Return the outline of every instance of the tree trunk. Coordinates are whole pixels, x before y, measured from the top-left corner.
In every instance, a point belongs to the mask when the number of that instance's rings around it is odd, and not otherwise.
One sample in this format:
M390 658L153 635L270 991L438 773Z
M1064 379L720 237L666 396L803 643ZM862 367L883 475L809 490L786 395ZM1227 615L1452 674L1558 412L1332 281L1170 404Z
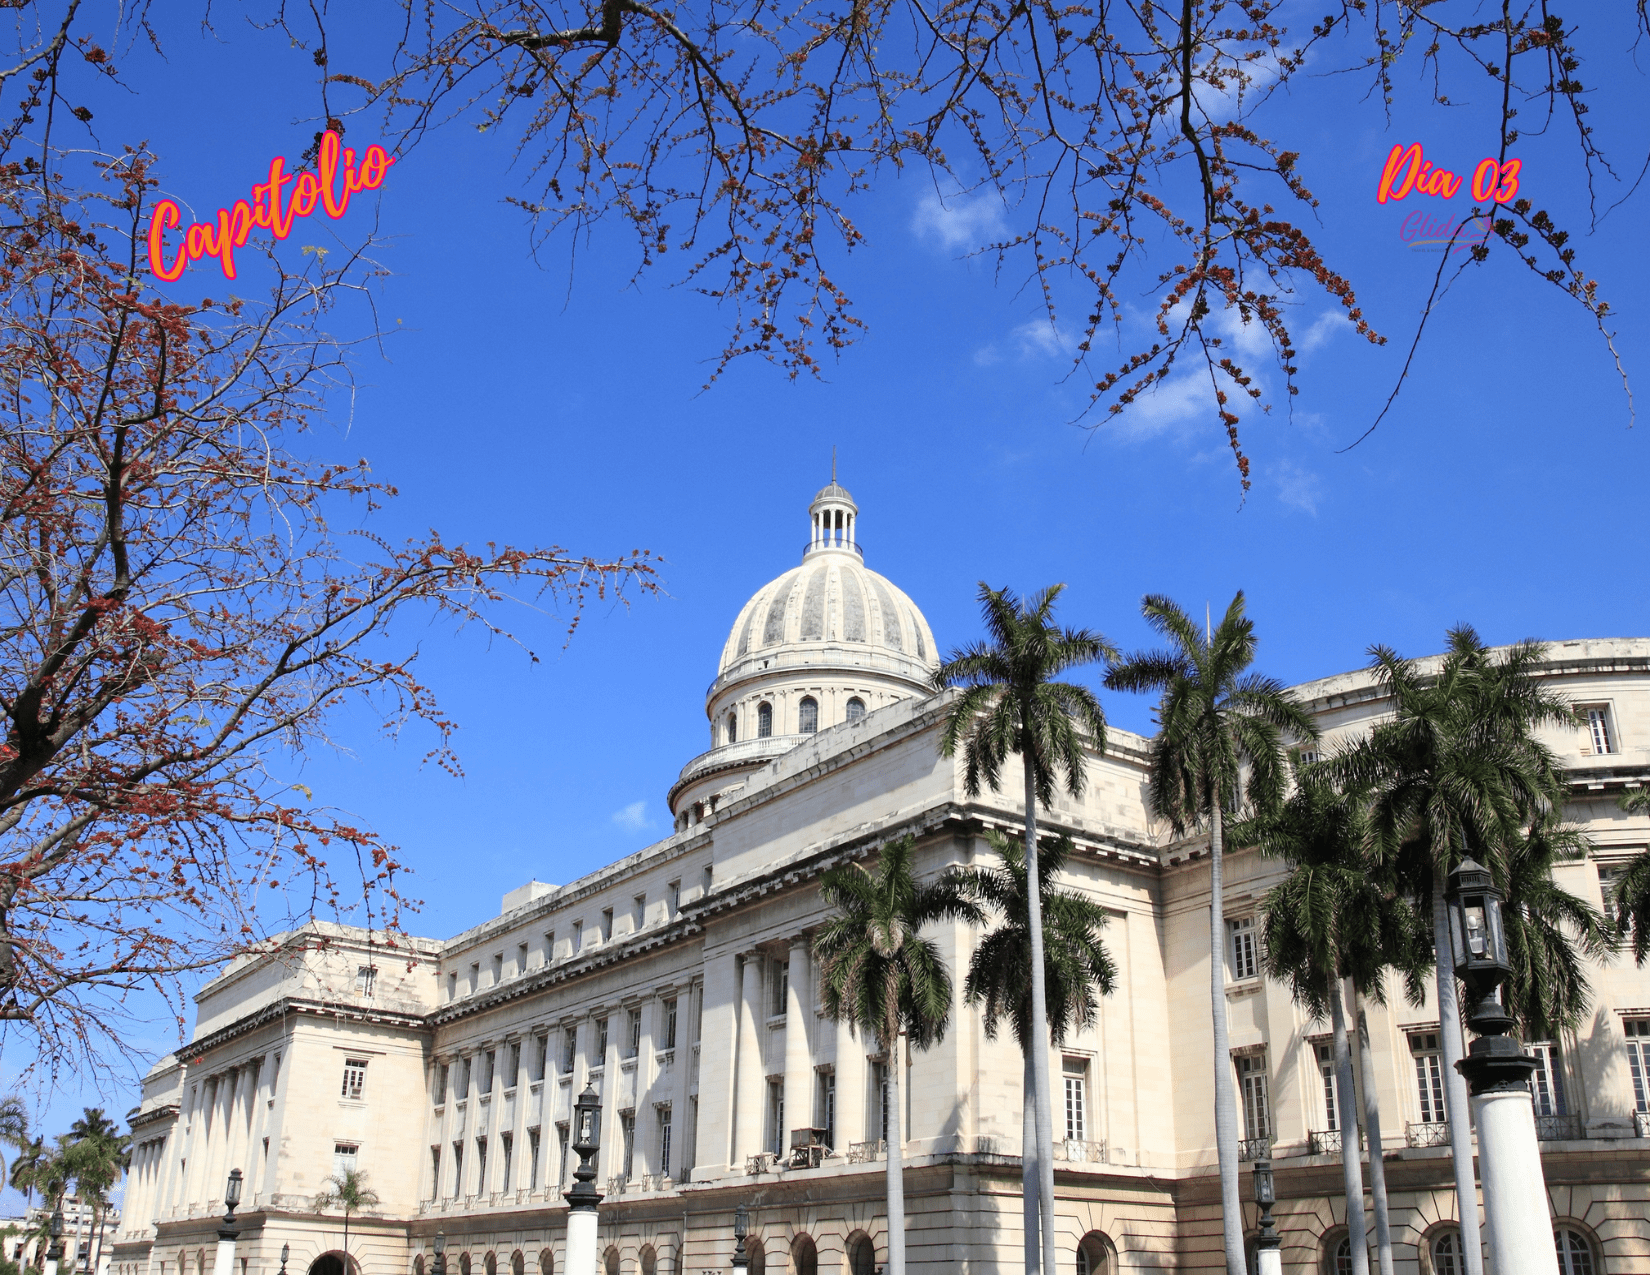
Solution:
M1223 828L1220 795L1216 791L1211 802L1211 891L1210 916L1211 1009L1214 1044L1214 1115L1221 1194L1223 1235L1228 1275L1246 1275L1243 1230L1244 1223L1239 1194L1239 1162L1238 1129L1225 993L1223 886Z
M1328 988L1332 1024L1338 1119L1342 1145L1343 1181L1346 1200L1346 1220L1351 1251L1352 1275L1368 1275L1368 1248L1358 1141L1358 1126L1353 1074L1342 987L1339 978L1331 978Z
M1032 1019L1031 1023L1036 1145L1041 1242L1041 1264L1043 1275L1056 1275L1056 1249L1052 1144L1052 1120L1049 1079L1051 1072L1046 1007L1044 942L1036 832L1036 798L1035 769L1028 741L1021 741L1025 788L1025 844L1032 975Z
M886 1162L886 1190L888 1209L888 1262L886 1275L905 1275L905 1215L902 1168L902 1095L901 1091L899 1033L896 1029L888 1046L888 1119L885 1133L887 1145Z
M1384 1159L1379 1102L1371 1041L1362 991L1354 985L1354 1012L1359 1051L1359 1067L1362 1077L1364 1115L1369 1151L1369 1173L1374 1215L1379 1275L1394 1275L1388 1202L1384 1170Z
M1434 866L1433 917L1436 992L1440 1019L1440 1039L1446 1107L1457 1195L1457 1208L1462 1240L1465 1275L1483 1275L1483 1260L1466 1082L1456 1067L1463 1055L1460 1014L1455 976L1453 972L1446 900L1447 876L1442 859Z
M1022 1180L1025 1266L1026 1275L1040 1275L1040 1239L1041 1215L1039 1207L1040 1188L1038 1146L1036 1134L1035 1106L1037 1089L1033 1059L1028 1043L1022 1050L1024 1071L1023 1092Z

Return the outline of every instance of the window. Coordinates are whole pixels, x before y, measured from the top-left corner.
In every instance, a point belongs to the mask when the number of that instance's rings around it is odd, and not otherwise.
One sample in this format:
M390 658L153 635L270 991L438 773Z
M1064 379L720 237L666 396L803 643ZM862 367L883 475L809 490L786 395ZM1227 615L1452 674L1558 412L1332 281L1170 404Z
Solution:
M440 1169L441 1161L441 1151L439 1146L430 1147L432 1172L431 1199L439 1198L440 1193L441 1173Z
M614 908L602 909L602 917L600 933L602 942L607 942L611 940L613 935Z
M367 965L365 966L358 966L356 974L356 991L359 995L371 998L374 992L377 971L375 966Z
M1451 1229L1444 1231L1435 1237L1431 1245L1433 1275L1464 1275L1465 1268L1461 1237L1459 1231Z
M829 1147L835 1147L835 1131L836 1079L834 1071L823 1071L818 1074L817 1087L817 1106L816 1126L823 1129L825 1145Z
M646 895L638 895L633 897L632 908L632 928L633 932L641 930L645 926L646 904Z
M633 1009L628 1011L627 1024L627 1057L636 1057L640 1049L642 1020L640 1010Z
M1628 1060L1634 1089L1635 1109L1639 1112L1650 1112L1650 1019L1630 1019L1623 1022Z
M757 737L766 738L772 736L772 721L773 715L771 705L764 702L757 707Z
M664 1027L662 1038L661 1048L667 1050L675 1049L676 1044L678 1009L678 1001L675 997L664 1001L663 1006Z
M504 957L502 952L494 953L491 959L491 975L490 986L496 986L503 981L503 975Z
M481 967L479 962L474 962L470 964L468 990L469 993L475 993L480 987L480 975Z
M494 1087L496 1067L496 1051L490 1050L484 1053L482 1057L482 1068L481 1081L477 1091L483 1095L490 1095Z
M573 922L570 956L578 956L582 946L582 940L583 920Z
M1335 1248L1333 1263L1334 1275L1353 1275L1353 1266L1350 1237L1342 1237Z
M1267 1139L1271 1135L1266 1057L1264 1052L1240 1056L1236 1061L1242 1101L1246 1140Z
M451 1069L449 1063L441 1062L439 1067L435 1101L437 1105L443 1104L447 1096Z
M1418 1033L1410 1036L1410 1046L1414 1062L1418 1093L1420 1118L1423 1123L1445 1123L1444 1090L1442 1062L1437 1033Z
M477 1193L486 1194L489 1190L487 1175L487 1155L488 1143L486 1137L477 1137L475 1141L477 1152Z
M1108 1238L1101 1232L1091 1232L1080 1241L1076 1253L1076 1275L1106 1275L1113 1270L1111 1259L1114 1249Z
M608 1018L604 1017L597 1021L597 1060L594 1065L602 1067L605 1063L605 1057L608 1046Z
M784 1141L784 1093L782 1080L769 1079L768 1084L768 1118L769 1132L768 1149L776 1156L783 1156L785 1150Z
M1585 719L1586 729L1582 750L1584 754L1607 755L1617 752L1614 738L1608 705L1577 706L1576 712Z
M1078 1058L1064 1058L1063 1071L1065 1114L1065 1139L1069 1141L1085 1141L1087 1137L1087 1123L1086 1119L1088 1062Z
M346 1174L355 1171L357 1167L359 1150L358 1144L339 1142L334 1146L334 1177L341 1183Z
M565 1185L567 1173L567 1164L569 1148L569 1125L565 1123L559 1123L557 1129L559 1154L558 1159L558 1186Z
M563 1033L563 1044L561 1060L561 1074L569 1074L573 1072L576 1058L576 1029L570 1027Z
M503 1159L500 1189L504 1191L510 1191L512 1183L513 1155L513 1135L507 1131L500 1134Z
M726 725L726 743L731 744L737 742L737 716L735 712L731 711L727 714Z
M556 958L556 932L552 930L545 933L544 954L544 965L550 965Z
M461 1060L460 1071L460 1081L457 1096L461 1099L466 1099L469 1092L473 1066L473 1057L466 1056Z
M447 1000L451 1001L457 998L457 972L450 972L447 977Z
M547 1035L537 1035L533 1038L529 1056L530 1062L528 1078L530 1082L538 1082L544 1079L548 1059L549 1039Z
M788 963L775 962L772 966L772 975L770 981L771 993L770 1016L784 1016L787 1012L788 990Z
M351 1100L361 1100L363 1095L365 1074L368 1060L357 1058L346 1058L344 1067L341 1094L343 1098Z
M1298 754L1298 761L1301 766L1307 766L1316 763L1319 759L1320 754L1314 750L1303 749Z
M1339 1128L1338 1093L1338 1077L1335 1066L1333 1045L1329 1042L1321 1042L1315 1045L1316 1054L1323 1083L1327 1130L1334 1131Z
M464 1193L464 1181L462 1164L463 1156L463 1142L453 1142L453 1164L454 1174L452 1195L461 1197Z
M1536 1116L1561 1116L1567 1114L1560 1049L1557 1043L1534 1043L1525 1048L1539 1063L1529 1080Z
M667 887L667 897L668 905L667 920L674 920L680 914L680 906L681 884L679 880L668 882Z
M1554 1236L1560 1275L1594 1275L1595 1267L1592 1247L1587 1237L1572 1227L1555 1228Z
M539 1183L540 1137L539 1129L528 1129L528 1153L530 1158L529 1175L529 1189L537 1190Z
M864 702L857 697L849 699L846 706L846 720L850 723L858 722L864 718L866 711Z
M517 951L515 973L518 976L525 972L528 966L529 945L525 941L518 944Z
M672 1109L669 1105L658 1108L658 1172L668 1179L671 1172L672 1127Z
M818 702L810 696L802 699L799 705L799 732L804 733L815 733L818 729Z
M627 1112L620 1115L622 1155L622 1175L625 1180L629 1180L633 1174L634 1148L636 1118L634 1112Z
M1602 903L1602 910L1607 921L1613 925L1618 921L1618 910L1616 896L1621 880L1629 867L1625 863L1609 864L1598 864L1598 873Z
M879 1140L886 1139L889 1127L889 1089L887 1067L885 1062L874 1062L871 1069L871 1077L873 1092L876 1096L874 1138Z
M1232 976L1236 981L1258 977L1258 957L1255 918L1249 917L1229 921L1230 949Z

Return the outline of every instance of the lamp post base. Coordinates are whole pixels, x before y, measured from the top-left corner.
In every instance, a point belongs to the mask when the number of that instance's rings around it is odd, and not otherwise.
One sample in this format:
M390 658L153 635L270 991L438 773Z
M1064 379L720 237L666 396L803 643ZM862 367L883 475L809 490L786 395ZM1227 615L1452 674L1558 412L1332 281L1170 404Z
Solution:
M1257 1275L1282 1275L1281 1249L1277 1247L1259 1247L1256 1252L1256 1264Z
M213 1275L240 1275L235 1263L236 1255L236 1238L224 1238L220 1236L216 1248L214 1262Z
M1507 1036L1484 1036L1475 1041L1469 1056L1457 1065L1471 1087L1471 1103L1479 1141L1479 1171L1483 1201L1484 1232L1489 1271L1496 1275L1559 1275L1547 1196L1528 1081L1538 1064Z
M598 1275L598 1213L594 1207L584 1208L574 1207L568 1214L566 1228L566 1263L568 1275Z

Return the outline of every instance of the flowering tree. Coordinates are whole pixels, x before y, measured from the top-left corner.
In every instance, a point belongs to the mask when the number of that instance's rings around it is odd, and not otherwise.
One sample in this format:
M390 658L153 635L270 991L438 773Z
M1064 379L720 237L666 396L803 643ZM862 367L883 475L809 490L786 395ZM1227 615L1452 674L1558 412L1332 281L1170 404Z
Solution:
M325 808L290 779L296 758L329 740L328 724L351 703L375 708L389 731L417 721L434 732L429 761L455 769L450 724L387 629L409 608L507 636L494 616L502 600L524 596L560 606L574 624L586 599L655 588L646 553L603 561L556 548L465 548L435 534L397 545L370 532L370 512L394 493L371 480L365 463L333 465L306 458L304 435L348 376L348 346L322 335L322 321L371 277L369 260L314 257L295 275L271 255L268 298L183 305L154 291L143 266L150 156L130 151L105 165L100 187L76 192L48 157L0 164L0 669L0 1019L55 1067L122 1042L124 1004L140 988L177 998L182 975L215 966L317 911L358 907L393 947L403 901L393 846Z

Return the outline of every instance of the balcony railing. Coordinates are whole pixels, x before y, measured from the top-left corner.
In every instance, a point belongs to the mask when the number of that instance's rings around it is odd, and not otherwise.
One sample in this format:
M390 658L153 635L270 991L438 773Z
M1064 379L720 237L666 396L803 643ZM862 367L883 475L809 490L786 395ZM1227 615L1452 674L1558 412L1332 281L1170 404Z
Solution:
M1572 1141L1582 1139L1584 1135L1582 1118L1578 1115L1538 1115L1534 1118L1538 1140Z
M887 1146L885 1139L872 1142L860 1142L850 1144L846 1158L848 1163L870 1163L882 1158L886 1154Z
M1634 1128L1636 1137L1650 1137L1650 1112L1644 1111L1634 1112Z
M1406 1142L1409 1147L1414 1148L1441 1147L1450 1145L1448 1122L1407 1122L1406 1127Z
M1106 1143L1102 1141L1092 1141L1072 1139L1064 1139L1055 1141L1053 1148L1053 1158L1057 1161L1064 1161L1072 1163L1104 1164L1106 1159Z
M754 1176L775 1171L778 1157L770 1152L762 1152L747 1158L745 1169L747 1175Z
M1342 1134L1340 1130L1326 1130L1324 1131L1310 1131L1308 1135L1308 1153L1313 1155L1330 1154L1336 1155L1341 1154L1343 1147Z
M1242 1140L1239 1145L1240 1155L1240 1162L1249 1162L1270 1158L1270 1151L1273 1140L1269 1137Z

